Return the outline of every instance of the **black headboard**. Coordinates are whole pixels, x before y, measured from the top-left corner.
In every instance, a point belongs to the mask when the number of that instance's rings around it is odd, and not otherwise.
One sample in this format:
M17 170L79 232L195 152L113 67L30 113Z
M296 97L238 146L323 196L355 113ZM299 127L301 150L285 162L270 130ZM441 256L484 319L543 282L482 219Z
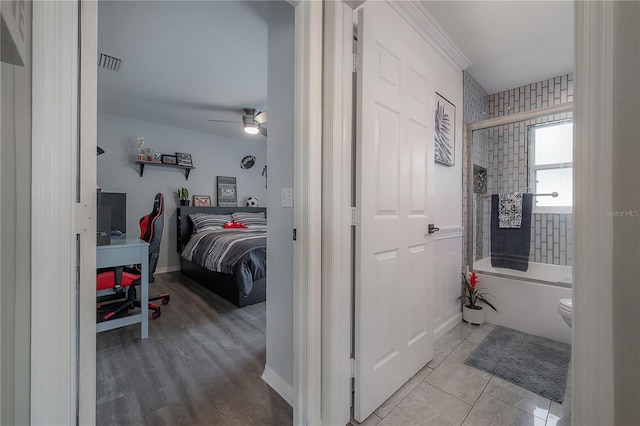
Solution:
M220 214L231 214L235 212L264 212L266 217L267 208L263 207L206 207L182 206L178 208L177 221L177 249L180 253L189 240L193 232L193 224L188 215L195 213Z

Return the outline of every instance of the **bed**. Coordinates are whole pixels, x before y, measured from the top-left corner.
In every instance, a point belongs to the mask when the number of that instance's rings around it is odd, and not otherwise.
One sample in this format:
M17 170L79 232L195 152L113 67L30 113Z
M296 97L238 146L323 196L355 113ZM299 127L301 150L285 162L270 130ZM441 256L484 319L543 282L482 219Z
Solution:
M181 261L181 273L195 281L238 307L242 307L266 301L266 248L253 250L242 257L240 261L236 263L230 273L223 273L210 270L194 261L189 260L182 256L185 248L193 247L193 241L189 247L189 243L194 233L194 225L189 215L199 213L221 215L229 215L236 212L241 213L251 213L264 212L266 218L266 208L236 207L207 207L181 206L177 212L177 247ZM248 293L246 297L243 292ZM249 287L250 291L246 291Z

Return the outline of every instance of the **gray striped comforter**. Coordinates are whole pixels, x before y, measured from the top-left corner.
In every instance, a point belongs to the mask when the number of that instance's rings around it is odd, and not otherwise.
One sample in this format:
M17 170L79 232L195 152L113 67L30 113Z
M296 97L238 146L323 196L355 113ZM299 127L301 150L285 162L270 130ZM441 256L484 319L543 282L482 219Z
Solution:
M220 230L212 230L200 232L193 235L184 249L181 256L190 261L201 265L212 271L228 274L232 274L235 266L242 258L250 252L257 249L266 249L266 229L222 229Z

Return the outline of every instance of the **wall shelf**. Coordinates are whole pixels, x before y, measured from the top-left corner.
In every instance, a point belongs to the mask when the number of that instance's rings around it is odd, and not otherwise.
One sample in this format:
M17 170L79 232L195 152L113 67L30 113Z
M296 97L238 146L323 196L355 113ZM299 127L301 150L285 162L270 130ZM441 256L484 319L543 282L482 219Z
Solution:
M145 165L157 166L184 169L185 175L185 180L188 180L189 176L191 170L195 168L194 166L189 166L173 164L162 163L158 163L149 161L140 161L138 160L134 162L139 166L139 176L142 177L144 172Z

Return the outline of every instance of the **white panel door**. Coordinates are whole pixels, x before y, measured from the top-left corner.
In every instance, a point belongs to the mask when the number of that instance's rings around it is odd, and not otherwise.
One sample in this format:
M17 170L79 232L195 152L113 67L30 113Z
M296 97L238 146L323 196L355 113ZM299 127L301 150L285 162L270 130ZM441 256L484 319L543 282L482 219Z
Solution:
M356 229L356 290L355 347L356 365L354 418L361 422L433 357L433 321L430 304L429 260L427 242L428 213L427 196L427 169L434 140L433 129L434 118L433 93L429 81L428 63L419 54L427 49L425 41L385 2L367 2L359 12L358 50L360 57L358 74L357 173L356 203L360 212L360 222Z

